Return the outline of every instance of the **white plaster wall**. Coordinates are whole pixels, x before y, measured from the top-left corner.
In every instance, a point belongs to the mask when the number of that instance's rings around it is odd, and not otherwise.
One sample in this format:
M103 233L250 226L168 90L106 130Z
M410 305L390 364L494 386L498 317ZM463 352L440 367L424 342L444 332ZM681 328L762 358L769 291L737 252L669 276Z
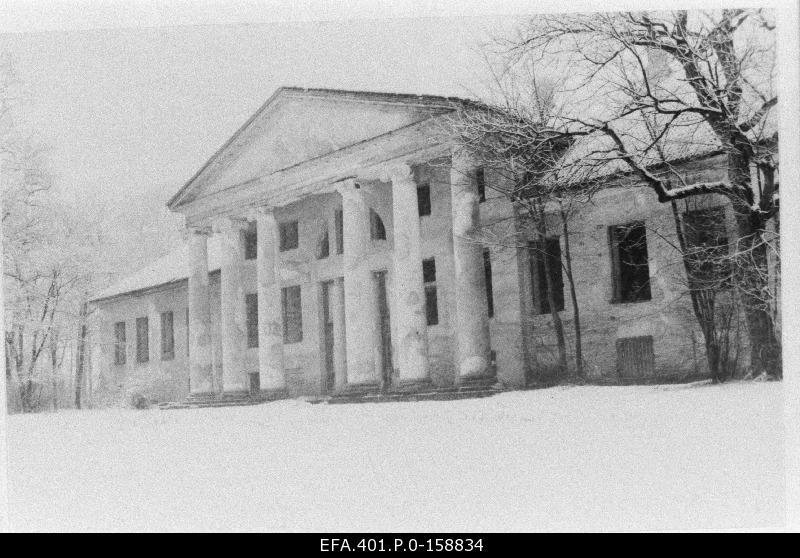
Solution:
M583 328L584 355L591 378L615 378L617 338L652 334L658 376L705 372L702 338L695 324L688 295L682 288L682 269L670 244L676 241L670 206L659 203L650 189L625 187L605 189L573 216L571 223L573 260ZM103 316L96 336L95 363L103 377L101 389L109 402L122 402L136 391L157 401L181 399L188 394L188 370L185 327L186 281L137 296L125 296L98 304ZM342 276L342 256L336 253L334 211L342 206L339 194L326 192L275 210L277 221L299 220L299 249L280 253L282 286L301 285L302 293L303 340L284 346L287 388L291 396L314 395L323 391L324 362L321 349L321 282ZM520 259L513 243L490 243L493 277L494 317L490 319L491 345L496 354L498 380L511 387L523 387L527 377L555 360L556 348L549 316L526 316L530 279L526 253ZM421 258L436 258L439 324L428 328L431 375L437 386L454 383L454 303L449 161L443 158L415 168L417 183L430 182L432 215L421 218ZM652 301L627 304L611 304L612 282L607 227L635 220L646 221L650 262ZM394 315L393 282L393 223L390 184L367 180L360 184L368 204L382 217L388 239L371 242L363 263L373 271L386 270L390 313ZM487 168L487 200L480 205L482 223L502 237L514 224L511 204L490 187L500 177ZM160 361L159 313L165 309L175 312L175 360ZM135 318L150 315L151 359L147 364L135 363ZM212 274L211 282L215 372L221 382L219 273ZM127 323L128 360L125 366L113 365L113 323L122 320ZM570 355L574 349L573 316L565 277L565 310L562 314ZM256 261L243 263L245 292L256 293ZM322 230L328 227L331 251L329 257L319 260L315 257ZM258 371L258 349L246 349L245 362L246 372ZM701 167L687 169L688 180L709 180L715 174ZM722 201L709 196L698 203L717 206Z

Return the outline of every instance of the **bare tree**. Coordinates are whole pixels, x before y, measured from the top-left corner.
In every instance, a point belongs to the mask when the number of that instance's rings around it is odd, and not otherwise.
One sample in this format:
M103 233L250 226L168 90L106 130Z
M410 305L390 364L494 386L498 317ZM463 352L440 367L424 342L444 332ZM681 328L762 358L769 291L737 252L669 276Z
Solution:
M520 28L517 36L499 41L509 74L519 67L535 67L542 73L568 70L568 77L555 96L553 116L530 133L531 141L572 142L569 153L551 166L562 172L569 167L571 178L579 181L610 173L630 173L651 189L663 203L715 194L724 197L732 205L736 223L734 282L748 327L752 372L781 377L781 358L770 286L771 223L778 215L777 144L773 113L778 101L775 92L774 24L766 11L737 9L710 12L608 13L539 16ZM715 153L723 154L725 179L690 183L680 171L662 163Z
M18 396L23 412L38 410L46 375L46 355L50 353L51 374L56 373L52 369L55 345L75 344L79 336L62 335L67 331L77 331L76 323L81 304L97 273L97 256L100 239L96 222L59 196L48 167L45 149L23 133L18 117L20 105L24 97L11 60L3 55L0 59L0 169L2 173L3 281L5 308L4 340L6 352L7 376L18 389ZM57 330L63 334L56 338Z
M447 120L448 131L455 134L488 167L492 168L499 178L486 186L512 202L516 208L514 219L520 221L500 238L490 233L484 234L484 242L512 246L525 251L537 262L541 262L544 299L542 306L550 315L558 353L558 373L563 376L569 372L566 336L561 314L560 281L557 285L554 277L561 277L562 270L567 279L572 308L575 344L575 372L581 378L584 373L580 313L572 266L570 219L581 206L590 200L593 188L573 188L569 175L576 169L561 165L564 155L574 143L573 139L553 130L555 85L549 82L541 83L532 71L522 79L511 73L493 73L494 103L458 105L452 117ZM551 240L559 235L564 239L564 258L554 258ZM555 271L553 264L564 268Z

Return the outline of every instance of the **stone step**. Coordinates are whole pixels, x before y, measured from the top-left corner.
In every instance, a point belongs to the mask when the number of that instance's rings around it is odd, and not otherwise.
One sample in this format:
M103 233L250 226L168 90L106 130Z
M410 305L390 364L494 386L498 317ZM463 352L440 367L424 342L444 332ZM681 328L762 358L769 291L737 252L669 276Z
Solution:
M467 388L453 386L429 391L406 393L393 393L354 395L335 395L328 400L328 404L397 402L451 400L488 397L504 391L496 387L486 388L471 387Z

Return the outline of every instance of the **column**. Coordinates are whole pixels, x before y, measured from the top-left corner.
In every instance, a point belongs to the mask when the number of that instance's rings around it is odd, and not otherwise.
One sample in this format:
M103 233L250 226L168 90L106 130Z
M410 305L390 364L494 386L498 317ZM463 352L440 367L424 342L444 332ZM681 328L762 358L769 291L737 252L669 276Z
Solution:
M189 358L190 396L209 396L214 393L213 370L212 333L209 284L207 240L210 233L209 229L190 229L189 234L188 306L189 312Z
M337 189L342 196L344 248L343 254L345 311L345 330L347 353L347 388L372 389L379 387L373 349L374 326L376 309L374 303L374 287L372 274L366 259L369 243L369 209L359 188L353 179L348 179L337 184Z
M335 379L335 390L340 391L345 388L347 383L346 366L347 361L345 335L346 330L345 313L345 303L344 278L337 278L333 283L331 290L331 307L333 326L334 330L333 335L334 340L333 345L333 360Z
M282 395L285 390L281 296L279 261L279 238L278 225L271 208L262 207L256 211L257 231L258 333L259 337L259 366L260 384L262 391L270 392L275 395Z
M215 223L216 231L220 233L221 247L221 320L223 393L227 395L245 393L249 390L244 368L244 356L246 345L246 333L245 296L242 279L243 247L241 232L246 225L246 221L223 216Z
M396 363L398 364L401 388L418 387L430 383L428 356L428 340L420 240L420 222L418 214L417 188L409 165L399 165L389 170L392 186L394 242L393 256L394 260L394 280L395 312L393 318L396 328L397 341L393 344L397 347Z
M483 263L483 247L480 241L479 197L475 175L476 163L466 150L458 149L453 151L451 171L451 196L455 285L455 300L456 318L454 323L457 341L457 384L473 381L491 380L490 357L490 343Z

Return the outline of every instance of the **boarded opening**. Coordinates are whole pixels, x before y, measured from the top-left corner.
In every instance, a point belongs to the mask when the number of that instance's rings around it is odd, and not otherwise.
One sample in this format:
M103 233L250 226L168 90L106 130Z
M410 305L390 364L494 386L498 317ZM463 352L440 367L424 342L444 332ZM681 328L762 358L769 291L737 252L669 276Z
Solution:
M624 378L639 378L650 377L654 375L654 363L653 340L652 336L621 338L616 340L617 358L617 369L619 377Z

